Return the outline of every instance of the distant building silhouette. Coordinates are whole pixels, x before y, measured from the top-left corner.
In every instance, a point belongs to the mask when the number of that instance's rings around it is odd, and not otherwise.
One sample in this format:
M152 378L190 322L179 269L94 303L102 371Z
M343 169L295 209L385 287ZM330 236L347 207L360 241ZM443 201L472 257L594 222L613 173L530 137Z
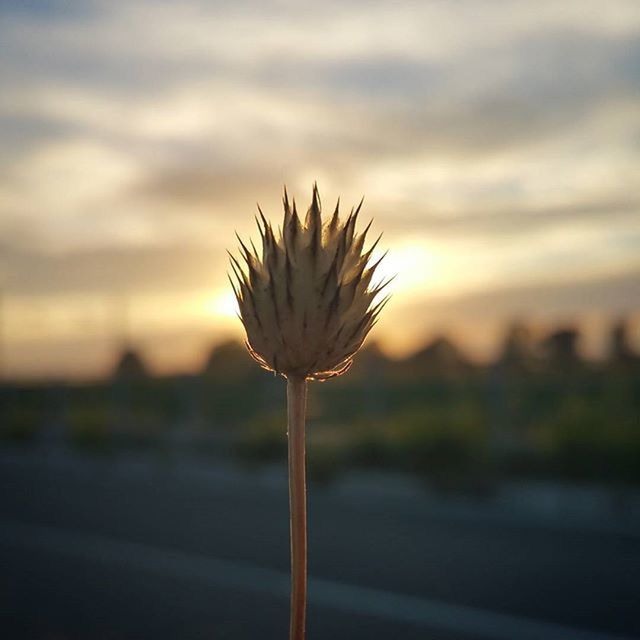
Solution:
M535 361L534 347L530 331L525 325L515 321L508 329L505 338L501 354L499 355L497 364L510 371L521 372L530 370L534 367Z
M124 380L139 380L148 377L148 370L142 358L137 351L130 347L126 347L123 351L117 363L113 373L113 378Z
M611 365L626 367L640 364L640 357L634 350L630 343L628 322L623 318L612 326L610 336L610 342L609 361Z
M405 360L400 365L402 370L409 375L413 376L442 377L454 377L468 373L473 368L470 362L453 342L445 336L439 336L422 349Z
M389 368L389 360L382 350L377 342L373 341L364 346L356 355L354 359L354 363L347 376L347 380L359 380L364 378L371 379L372 376L378 379L384 378Z
M245 346L234 340L229 340L213 347L202 371L203 376L220 379L233 380L238 380L250 376L257 366L251 359Z
M556 370L560 372L580 367L582 364L582 360L579 354L578 349L579 332L574 327L566 327L554 331L541 343L541 348L543 360L547 368Z

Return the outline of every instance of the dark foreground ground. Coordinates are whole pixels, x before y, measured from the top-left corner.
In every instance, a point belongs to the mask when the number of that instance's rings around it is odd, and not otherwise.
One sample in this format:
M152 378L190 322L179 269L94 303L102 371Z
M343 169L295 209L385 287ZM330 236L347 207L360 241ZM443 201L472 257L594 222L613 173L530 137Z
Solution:
M0 637L10 639L64 640L69 639L286 639L288 616L288 545L287 494L281 473L250 473L162 459L93 459L65 454L0 452ZM537 522L528 518L484 516L481 508L463 513L421 498L419 493L385 491L383 487L345 490L338 485L310 488L310 606L308 622L309 639L482 639L597 640L640 637L640 538L634 531L604 526L579 527L569 522Z

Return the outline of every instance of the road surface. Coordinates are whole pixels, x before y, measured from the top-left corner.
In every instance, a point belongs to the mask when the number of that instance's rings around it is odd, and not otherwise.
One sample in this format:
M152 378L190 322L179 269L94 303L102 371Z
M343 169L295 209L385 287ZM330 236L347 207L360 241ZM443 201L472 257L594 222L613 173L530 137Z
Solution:
M0 585L2 638L39 640L88 639L286 639L288 615L288 509L286 489L281 477L214 467L210 469L153 458L121 463L115 458L0 454ZM311 487L309 502L310 602L308 621L309 639L429 639L599 640L640 637L640 537L613 531L542 526L514 519L455 517L418 497L398 499L392 494L341 492L339 486Z

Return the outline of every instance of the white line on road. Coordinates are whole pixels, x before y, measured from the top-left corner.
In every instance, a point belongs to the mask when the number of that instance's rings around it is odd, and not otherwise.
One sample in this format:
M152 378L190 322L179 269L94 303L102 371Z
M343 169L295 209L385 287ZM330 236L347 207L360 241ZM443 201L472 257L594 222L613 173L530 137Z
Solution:
M8 521L0 521L0 543L4 545L33 548L93 562L123 565L132 569L182 578L199 580L218 588L228 588L251 591L289 599L289 577L286 573L249 564L219 559L210 556L150 546L61 528ZM349 613L380 618L496 640L632 640L624 636L576 629L562 625L465 606L448 604L440 601L341 583L312 577L309 582L309 604L334 609Z

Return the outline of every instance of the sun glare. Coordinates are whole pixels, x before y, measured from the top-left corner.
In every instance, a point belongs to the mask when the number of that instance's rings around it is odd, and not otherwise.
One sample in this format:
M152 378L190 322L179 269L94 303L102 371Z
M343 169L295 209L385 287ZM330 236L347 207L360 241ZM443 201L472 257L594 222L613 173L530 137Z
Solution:
M375 282L383 282L389 279L394 278L387 288L387 292L395 294L423 287L436 276L437 268L437 258L433 251L423 244L411 243L393 245L378 267Z
M219 319L223 319L227 320L232 319L237 319L238 308L236 299L232 291L230 290L223 290L205 302L205 306L207 313L214 316Z

